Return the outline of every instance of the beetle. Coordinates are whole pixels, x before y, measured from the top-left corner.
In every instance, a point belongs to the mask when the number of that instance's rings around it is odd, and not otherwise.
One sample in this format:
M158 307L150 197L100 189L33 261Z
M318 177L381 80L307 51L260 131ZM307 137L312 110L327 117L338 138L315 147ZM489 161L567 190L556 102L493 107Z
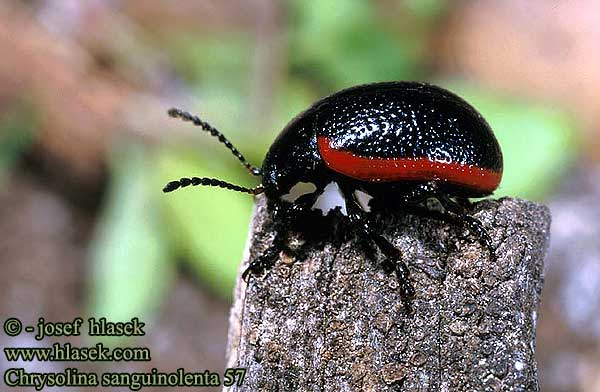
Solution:
M492 241L480 222L466 212L469 199L491 195L500 184L503 170L503 159L499 144L487 122L470 104L450 91L427 83L401 81L366 84L344 89L320 100L290 121L269 148L261 168L253 166L219 131L196 116L177 109L168 110L170 115L195 124L219 139L254 176L262 177L262 184L254 188L246 188L217 179L192 177L169 182L162 191L167 192L191 185L216 186L255 195L264 193L272 209L282 217L273 220L278 226L273 246L250 264L243 275L245 280L252 273L259 273L272 266L286 241L286 224L312 209L328 184L335 182L345 202L346 220L361 239L377 246L385 256L384 269L395 272L403 302L408 303L415 292L409 276L409 271L398 250L374 228L372 214L368 209L374 205L379 212L388 208L403 208L409 211L425 210L428 215L466 225L494 255ZM302 183L312 183L314 190L291 200L287 198L294 187ZM429 209L423 205L430 198L437 199L443 208L442 212ZM373 198L367 207L361 203L358 196L361 191Z

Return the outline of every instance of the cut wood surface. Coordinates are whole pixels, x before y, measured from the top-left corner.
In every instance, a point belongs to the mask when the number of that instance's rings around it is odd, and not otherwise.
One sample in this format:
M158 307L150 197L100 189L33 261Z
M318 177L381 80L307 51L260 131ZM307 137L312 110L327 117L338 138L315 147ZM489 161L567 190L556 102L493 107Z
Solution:
M396 277L385 273L366 253L351 234L325 243L322 247L301 247L302 253L292 256L282 253L276 264L265 274L251 278L248 284L238 278L231 316L227 354L229 367L242 367L248 369L243 384L225 389L231 391L532 391L539 390L534 349L536 313L542 287L543 260L548 245L550 217L547 207L517 199L505 198L476 203L471 210L488 231L496 248L497 260L465 229L429 218L398 212L385 217L381 223L383 233L402 253L416 290L412 314L406 313L398 291ZM259 196L251 226L245 259L240 270L269 247L274 235L270 228L266 200ZM292 235L290 242L292 247L302 243L302 236ZM314 230L332 230L328 227L314 227Z

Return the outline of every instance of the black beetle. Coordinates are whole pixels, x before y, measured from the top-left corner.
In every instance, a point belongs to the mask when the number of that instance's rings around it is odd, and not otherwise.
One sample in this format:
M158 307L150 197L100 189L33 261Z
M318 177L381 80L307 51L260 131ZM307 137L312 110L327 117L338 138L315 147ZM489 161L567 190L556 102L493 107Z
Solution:
M245 188L215 179L192 177L170 182L164 188L165 193L190 185L216 186L256 195L264 192L274 210L284 212L281 225L310 210L329 183L336 182L345 201L347 219L361 238L377 245L387 258L383 266L396 272L402 296L405 301L414 295L408 269L396 248L372 227L370 215L357 198L357 190L369 194L380 208L404 208L411 210L422 208L428 198L436 198L444 208L443 212L427 211L436 217L467 225L494 254L491 241L480 222L466 213L469 198L491 195L501 181L503 165L500 147L489 125L473 107L456 95L442 88L425 83L409 82L383 82L356 86L343 90L318 101L291 121L272 144L264 160L262 169L251 165L233 145L217 130L197 117L177 109L170 109L169 114L198 125L225 144L253 175L262 177L262 185L252 188ZM249 272L260 272L273 265L281 248L285 247L285 229L279 228L272 248L252 262L244 274L245 279ZM298 183L313 183L315 190L300 196L291 202L283 200Z

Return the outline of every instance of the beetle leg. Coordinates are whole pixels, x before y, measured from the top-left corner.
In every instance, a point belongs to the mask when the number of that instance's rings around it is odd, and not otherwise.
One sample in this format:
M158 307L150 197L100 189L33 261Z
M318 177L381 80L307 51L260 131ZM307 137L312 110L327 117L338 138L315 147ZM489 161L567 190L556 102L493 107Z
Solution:
M273 206L273 216L272 220L274 225L275 237L272 244L263 254L251 261L249 265L242 274L242 278L247 282L251 274L259 274L273 267L278 257L280 251L289 251L287 244L287 235L290 224L296 220L301 218L301 215L310 209L322 191L318 189L311 193L300 196L293 204L287 205L283 203L278 203Z
M438 183L434 181L431 181L420 184L413 188L406 194L405 194L403 198L405 203L413 203L417 200L421 200L428 195L435 194L438 192Z
M456 202L461 206L465 208L472 206L472 205L471 201L468 198L464 197L456 197Z
M454 225L462 225L463 221L459 218L457 214L449 213L446 211L440 211L431 209L423 205L414 203L403 203L399 206L404 212L427 218L431 218L440 221L448 223Z
M478 220L466 214L459 214L448 210L442 211L433 210L423 205L412 203L402 204L402 208L405 212L424 217L434 219L454 225L468 226L467 227L470 231L480 237L486 246L491 246L491 241L485 229ZM472 227L470 225L472 221L474 226L478 226L478 228Z
M445 214L449 215L450 219L459 222L468 228L470 232L478 237L478 238L488 250L495 261L496 257L496 253L490 236L479 220L467 214L465 207L445 195L437 195L436 197L440 202L446 211Z
M246 282L248 282L250 275L258 275L272 267L275 263L281 250L285 248L285 244L287 237L278 230L272 244L263 254L251 261L249 265L242 274L242 279Z
M386 257L382 265L385 271L389 273L393 271L397 277L401 296L405 305L407 312L411 313L410 302L411 298L415 295L415 291L410 279L410 275L409 270L402 258L401 252L396 248L385 238L379 234L375 233L367 214L361 207L353 192L342 190L346 201L346 207L349 219L359 236L363 239L374 242Z

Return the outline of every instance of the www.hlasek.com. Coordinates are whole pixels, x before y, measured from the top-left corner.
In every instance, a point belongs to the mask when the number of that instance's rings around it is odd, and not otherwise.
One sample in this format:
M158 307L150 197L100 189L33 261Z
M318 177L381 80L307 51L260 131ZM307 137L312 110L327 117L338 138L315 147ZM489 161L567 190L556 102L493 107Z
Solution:
M154 368L147 372L106 372L102 373L84 372L74 367L69 367L59 372L29 372L23 367L10 367L4 373L3 382L8 387L33 387L38 391L48 387L126 387L134 391L147 387L202 387L242 385L246 372L245 368L228 368L221 374L207 370L200 372L189 372L182 368L169 372L160 371ZM7 361L21 366L25 363L35 361L43 363L52 362L120 362L151 361L151 353L147 347L108 347L101 343L86 347L75 346L70 343L55 343L49 347L5 347L3 351ZM9 318L4 323L4 333L12 338L24 332L34 334L35 340L42 340L48 337L69 336L80 336L83 323L82 317L69 322L48 322L42 318L38 319L37 328L26 326L17 318ZM145 324L135 317L128 322L111 322L103 318L99 319L89 318L87 322L87 335L92 336L143 336Z

